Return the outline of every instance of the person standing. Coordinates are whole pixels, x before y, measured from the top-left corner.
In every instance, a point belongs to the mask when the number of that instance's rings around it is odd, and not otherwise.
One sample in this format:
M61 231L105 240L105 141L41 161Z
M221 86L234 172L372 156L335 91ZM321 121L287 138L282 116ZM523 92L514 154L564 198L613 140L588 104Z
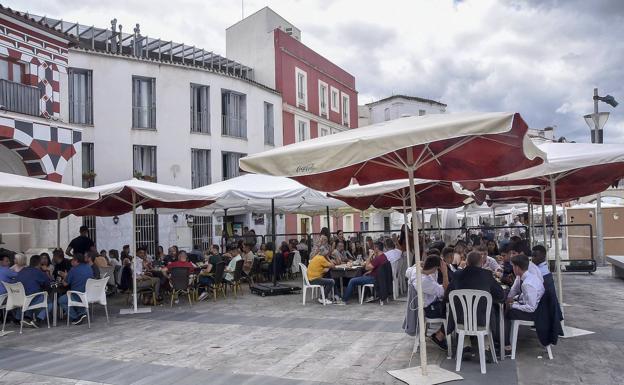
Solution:
M72 257L76 254L80 254L85 255L95 246L94 242L88 236L88 226L81 226L79 230L79 236L73 239L68 246L65 252L68 256Z

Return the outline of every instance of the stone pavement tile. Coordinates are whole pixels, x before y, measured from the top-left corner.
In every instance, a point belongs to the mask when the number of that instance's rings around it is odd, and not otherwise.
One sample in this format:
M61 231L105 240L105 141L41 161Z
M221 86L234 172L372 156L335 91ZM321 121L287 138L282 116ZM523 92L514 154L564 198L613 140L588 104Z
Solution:
M0 384L5 385L83 385L107 385L109 384L78 380L66 378L45 376L15 371L0 370Z

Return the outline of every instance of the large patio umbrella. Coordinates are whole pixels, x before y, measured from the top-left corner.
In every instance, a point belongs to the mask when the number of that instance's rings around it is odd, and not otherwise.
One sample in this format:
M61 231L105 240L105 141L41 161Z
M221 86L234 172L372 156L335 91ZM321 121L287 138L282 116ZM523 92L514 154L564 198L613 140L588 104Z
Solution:
M509 202L520 201L529 202L541 200L543 225L545 234L544 193L550 189L552 208L555 213L557 204L604 191L616 181L624 177L624 147L620 144L558 143L547 143L537 146L547 154L547 161L539 165L499 177L487 179L478 184L481 191L487 195L486 200L490 201ZM555 235L555 255L557 286L559 298L563 302L559 244L559 239ZM553 234L558 234L558 221L553 220ZM462 184L468 188L474 187L476 182Z
M327 194L330 196L341 200L353 207L361 210L365 210L372 206L379 209L386 209L393 208L402 209L405 224L408 223L407 213L410 194L408 179L381 182L368 185L352 185L346 188ZM472 192L462 189L460 183L417 179L414 182L418 205L420 209L439 208L455 208L473 202ZM406 225L405 230L407 260L411 265L411 259L409 253L409 237Z
M7 173L0 173L0 213L10 213L24 217L48 220L57 219L57 247L60 247L60 218L69 215L69 211L85 207L96 202L99 198L99 193L88 191L82 188L60 183L24 176Z
M90 215L101 216L108 216L119 215L132 212L132 234L131 253L136 259L136 212L137 208L149 209L158 208L185 209L193 209L205 206L214 202L215 198L180 187L154 183L136 179L124 181L88 188L87 191L99 194L101 198L98 202L87 207L73 212L73 214L84 216ZM136 269L133 269L133 291L134 295L133 308L128 311L123 308L122 313L148 312L150 309L138 309L136 287Z
M354 178L362 185L384 181L409 178L411 212L416 212L415 178L452 181L481 179L503 175L542 163L544 154L526 137L527 126L518 113L471 113L467 114L442 114L417 117L407 117L294 144L245 157L240 160L240 168L249 172L290 177L307 186L323 191L335 191L348 186ZM424 325L423 301L418 236L414 230L413 237L416 258L419 325ZM428 376L424 333L420 333L420 352L422 375ZM413 228L416 228L416 216L412 215ZM439 367L433 370L438 373ZM427 377L430 382L434 379Z

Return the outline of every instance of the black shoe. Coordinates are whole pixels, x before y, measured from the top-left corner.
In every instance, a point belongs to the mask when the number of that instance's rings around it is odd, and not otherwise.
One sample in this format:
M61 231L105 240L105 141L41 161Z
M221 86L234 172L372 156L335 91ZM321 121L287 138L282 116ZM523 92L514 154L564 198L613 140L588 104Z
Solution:
M81 325L86 318L87 317L86 314L81 315L76 321L72 322L73 325Z
M429 337L441 350L446 351L447 351L448 347L447 346L446 340L438 340L434 334Z
M464 361L468 361L472 360L473 355L473 351L471 346L467 346L463 348L462 355L462 360Z

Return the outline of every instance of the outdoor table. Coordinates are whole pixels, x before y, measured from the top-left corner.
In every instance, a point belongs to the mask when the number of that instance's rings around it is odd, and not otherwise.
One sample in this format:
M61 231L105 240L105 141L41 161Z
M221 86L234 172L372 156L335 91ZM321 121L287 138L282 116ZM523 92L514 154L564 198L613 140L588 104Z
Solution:
M353 266L349 267L348 265L338 265L331 269L330 270L330 277L334 279L339 279L340 285L340 290L341 298L343 295L343 278L353 278L362 275L363 266Z

